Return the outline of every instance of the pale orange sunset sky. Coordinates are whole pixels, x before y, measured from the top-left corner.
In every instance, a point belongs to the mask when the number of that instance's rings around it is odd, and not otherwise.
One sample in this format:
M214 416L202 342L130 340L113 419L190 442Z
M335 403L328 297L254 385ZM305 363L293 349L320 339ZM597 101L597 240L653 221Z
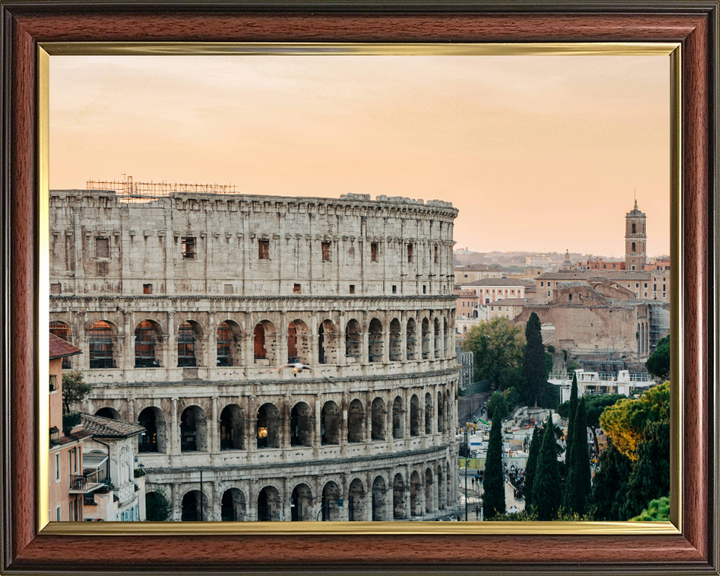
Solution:
M661 56L190 56L70 57L52 56L50 60L50 188L84 188L87 180L120 180L125 173L138 181L235 184L245 194L337 197L348 192L449 200L461 211L454 228L457 245L479 251L565 251L622 256L625 213L633 207L633 188L637 189L638 206L648 215L648 255L669 253L669 58Z

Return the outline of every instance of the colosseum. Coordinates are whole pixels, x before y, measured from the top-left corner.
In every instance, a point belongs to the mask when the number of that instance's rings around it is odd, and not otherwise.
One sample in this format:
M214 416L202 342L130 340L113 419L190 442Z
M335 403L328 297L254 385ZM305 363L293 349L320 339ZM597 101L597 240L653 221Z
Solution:
M455 210L450 203L348 194L335 199L182 192L134 198L109 190L54 190L50 192L51 264L51 330L84 350L65 366L82 371L93 389L80 410L140 424L147 430L139 439L139 462L146 466L148 493L162 487L173 505L172 520L392 520L433 519L448 513L458 500L456 428L459 372L455 352L452 253ZM316 371L275 367L294 362L311 365Z

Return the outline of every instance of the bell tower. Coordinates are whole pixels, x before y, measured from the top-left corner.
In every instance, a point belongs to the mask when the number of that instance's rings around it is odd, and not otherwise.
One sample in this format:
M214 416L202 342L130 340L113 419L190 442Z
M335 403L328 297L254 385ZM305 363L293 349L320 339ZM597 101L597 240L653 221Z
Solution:
M625 268L627 271L638 270L643 270L646 263L646 215L639 210L637 204L637 200L635 200L634 209L626 214L625 253Z

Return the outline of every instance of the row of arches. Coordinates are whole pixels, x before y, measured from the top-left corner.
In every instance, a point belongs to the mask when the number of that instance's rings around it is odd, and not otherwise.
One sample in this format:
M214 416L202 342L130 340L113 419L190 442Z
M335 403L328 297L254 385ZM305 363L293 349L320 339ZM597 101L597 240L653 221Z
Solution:
M367 345L363 344L365 335L358 320L352 318L347 324L344 337L345 359L350 362L383 362L386 345L390 362L396 362L442 358L451 353L447 317L435 317L432 321L427 317L417 321L413 318L407 319L404 328L398 318L391 319L387 335L381 319L373 318L368 324ZM305 321L297 319L290 322L283 340L289 363L313 364L313 339L317 347L317 361L321 364L338 364L340 355L340 331L332 320L326 319L318 327L317 334L313 336ZM138 323L134 330L134 368L162 367L168 338L157 321L147 319ZM117 367L117 349L118 331L116 326L108 320L100 320L91 324L87 332L89 368L109 369ZM177 367L193 367L202 366L206 357L206 339L201 325L192 319L178 325L176 337ZM239 325L230 319L219 323L215 333L216 366L240 366L246 362L242 342L243 335ZM275 325L268 319L255 324L252 335L252 358L248 363L268 365L285 362L280 356L280 339ZM66 322L56 321L50 323L50 331L68 342L72 342L72 330Z
M284 495L275 484L267 484L259 490L252 511L245 493L240 487L230 487L219 494L220 521L337 521L345 519L351 521L374 521L405 520L432 514L452 506L452 476L449 462L437 462L422 468L390 475L391 483L382 475L376 475L368 489L367 479L356 477L349 481L346 496L338 483L332 480L325 482L315 495L311 486L304 482L297 483ZM185 492L180 501L179 517L183 521L213 520L213 514L208 497L198 489ZM155 492L149 492L145 498L152 499Z
M450 399L447 391L438 391L435 399L430 391L424 395L411 394L407 407L404 398L398 394L390 404L378 396L367 407L358 397L348 403L346 421L340 407L334 400L326 401L321 407L318 444L323 445L336 445L405 438L447 432L449 428L448 416ZM286 414L272 402L263 403L249 420L242 407L236 404L227 404L220 412L218 436L220 451L291 447L296 446L312 446L317 435L314 410L306 403L301 401L294 404ZM185 408L179 416L180 452L210 452L209 420L201 406L192 405ZM169 453L169 423L164 412L156 406L143 408L138 417L138 424L146 429L139 437L139 452ZM114 419L122 419L114 408L105 407L97 410L96 415ZM438 410L435 427L433 421L435 402ZM408 431L405 414L410 411ZM250 435L254 436L254 443L247 442Z

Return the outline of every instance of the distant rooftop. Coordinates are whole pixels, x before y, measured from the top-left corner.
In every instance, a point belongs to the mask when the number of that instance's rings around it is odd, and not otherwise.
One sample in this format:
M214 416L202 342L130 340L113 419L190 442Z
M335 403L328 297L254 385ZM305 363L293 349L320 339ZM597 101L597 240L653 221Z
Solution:
M109 438L122 438L136 435L144 431L144 427L126 422L103 417L86 414L82 414L83 428L94 436Z
M72 356L83 353L80 349L72 345L66 341L50 333L49 336L49 360Z

